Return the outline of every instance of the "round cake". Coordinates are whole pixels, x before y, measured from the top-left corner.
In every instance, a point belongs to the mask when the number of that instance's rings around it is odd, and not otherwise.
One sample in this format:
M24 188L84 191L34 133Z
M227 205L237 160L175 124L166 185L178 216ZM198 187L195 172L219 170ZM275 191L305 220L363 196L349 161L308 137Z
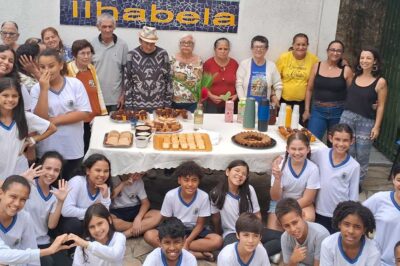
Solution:
M235 135L234 138L235 142L239 144L244 146L258 148L262 148L267 147L271 145L271 139L268 135L254 131L244 131L246 132L241 132Z

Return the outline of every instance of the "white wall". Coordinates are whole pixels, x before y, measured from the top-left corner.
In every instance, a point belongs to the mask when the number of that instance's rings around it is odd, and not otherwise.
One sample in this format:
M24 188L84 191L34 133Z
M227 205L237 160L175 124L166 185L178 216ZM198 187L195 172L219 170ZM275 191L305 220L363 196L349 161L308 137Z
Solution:
M205 59L213 55L212 45L217 38L224 36L232 41L232 50L231 55L239 61L250 56L250 39L256 35L264 35L270 40L270 47L267 57L272 60L276 60L280 53L286 51L291 44L293 35L300 32L304 32L309 36L310 42L309 50L315 53L323 59L326 55L326 46L335 36L340 0L240 0L239 28L237 34L228 34L201 32L193 32L197 41L195 52L199 54ZM98 34L97 28L85 26L68 26L59 24L59 0L0 0L0 21L11 20L17 22L20 28L20 43L29 37L40 37L40 30L50 25L58 29L64 43L70 44L76 39L86 38L90 40ZM184 33L177 31L163 31L158 31L159 39L158 45L166 49L170 53L176 53L178 45L178 39ZM127 41L130 50L138 45L138 29L117 28L116 34Z

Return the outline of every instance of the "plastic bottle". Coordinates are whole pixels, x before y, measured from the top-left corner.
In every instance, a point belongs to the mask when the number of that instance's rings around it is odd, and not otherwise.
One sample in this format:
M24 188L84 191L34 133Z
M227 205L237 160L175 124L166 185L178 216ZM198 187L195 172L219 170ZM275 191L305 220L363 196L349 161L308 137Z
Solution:
M294 105L291 119L291 128L294 129L298 129L299 121L300 117L299 110L299 105Z
M280 108L278 116L278 126L285 126L286 112L286 103L282 103L280 107Z
M245 108L246 102L246 98L240 98L238 104L237 122L239 123L243 123L243 120Z
M287 104L286 109L285 123L285 127L289 128L291 125L292 114L292 110L291 106L288 106Z
M266 132L268 129L268 125L270 113L269 114L270 108L270 103L268 99L267 98L263 98L259 104L258 107L258 121L257 126L258 124L258 130L262 132Z

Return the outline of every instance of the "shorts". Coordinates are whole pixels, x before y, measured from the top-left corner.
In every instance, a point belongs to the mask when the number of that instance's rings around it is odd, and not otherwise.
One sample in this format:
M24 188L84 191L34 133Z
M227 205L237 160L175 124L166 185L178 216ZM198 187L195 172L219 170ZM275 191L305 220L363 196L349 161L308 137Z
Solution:
M133 222L133 221L139 212L141 206L140 204L132 207L127 207L114 209L110 209L110 213L114 215L118 218L128 222Z
M272 213L274 214L276 209L277 201L275 201L271 200L270 203L268 213Z
M205 238L208 234L213 233L210 230L205 227L203 229L198 235L195 239L195 240ZM185 227L185 233L186 237L190 235L192 233L193 229L194 228Z

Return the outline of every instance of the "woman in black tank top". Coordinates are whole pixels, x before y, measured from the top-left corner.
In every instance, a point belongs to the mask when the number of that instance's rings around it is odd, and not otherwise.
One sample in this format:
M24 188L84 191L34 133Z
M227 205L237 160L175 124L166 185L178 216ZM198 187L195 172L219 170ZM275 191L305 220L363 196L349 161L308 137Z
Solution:
M387 84L385 79L381 75L381 60L378 52L374 49L363 49L358 57L355 76L354 80L349 88L344 111L342 114L340 122L345 123L352 127L354 134L355 143L351 145L349 152L360 164L360 182L362 182L366 176L368 167L370 151L373 141L379 136L380 128L382 121L387 95Z
M328 46L327 51L327 60L319 62L313 66L307 88L305 102L305 110L303 114L303 121L310 119L308 123L308 128L317 138L322 139L327 130L339 122L343 109L347 91L347 87L351 84L353 74L351 69L343 63L342 55L344 51L344 46L342 42L334 39ZM311 96L313 101L310 115Z

